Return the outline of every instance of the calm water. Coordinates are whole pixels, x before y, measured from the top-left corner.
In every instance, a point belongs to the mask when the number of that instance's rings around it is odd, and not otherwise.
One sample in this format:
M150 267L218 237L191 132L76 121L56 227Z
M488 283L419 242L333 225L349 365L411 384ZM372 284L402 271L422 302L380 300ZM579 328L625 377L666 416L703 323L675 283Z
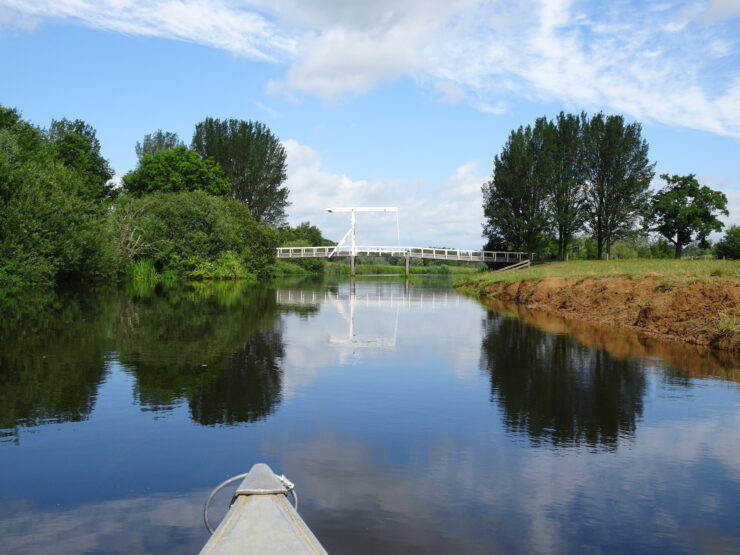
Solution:
M436 281L374 281L351 284L296 283L262 288L230 283L164 291L5 294L0 300L0 550L5 553L196 553L208 537L201 520L202 504L213 486L261 461L297 483L301 514L330 553L740 553L740 390L736 363L686 350L663 355L635 340L635 356L609 354L605 341L584 340L584 332L545 331L524 319L489 310ZM228 498L215 499L223 515Z

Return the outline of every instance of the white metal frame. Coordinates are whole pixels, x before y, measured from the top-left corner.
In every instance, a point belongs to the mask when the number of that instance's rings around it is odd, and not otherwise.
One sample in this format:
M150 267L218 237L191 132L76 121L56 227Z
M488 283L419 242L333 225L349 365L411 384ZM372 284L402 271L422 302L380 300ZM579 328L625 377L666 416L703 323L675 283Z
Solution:
M395 212L397 215L397 233L399 233L399 244L400 242L400 234L398 231L398 207L332 207L325 209L330 213L344 213L349 212L351 215L351 227L338 243L332 252L327 256L330 258L336 254L343 245L349 235L351 235L351 245L350 256L356 256L356 212Z

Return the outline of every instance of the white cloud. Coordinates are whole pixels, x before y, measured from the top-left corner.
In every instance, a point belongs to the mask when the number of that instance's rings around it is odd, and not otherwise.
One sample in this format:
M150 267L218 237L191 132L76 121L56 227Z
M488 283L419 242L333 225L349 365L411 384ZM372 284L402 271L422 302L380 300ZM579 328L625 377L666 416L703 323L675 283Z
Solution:
M740 3L736 0L711 0L702 11L699 12L696 18L700 23L709 24L728 19L731 19L740 16Z
M39 18L67 19L81 22L95 28L135 35L154 36L188 41L226 50L261 61L277 61L293 55L296 47L295 41L285 29L280 29L256 12L235 8L235 4L224 0L48 0L37 0L30 2L19 0L2 0L2 4L21 15Z
M307 220L319 227L328 238L339 240L349 228L349 218L343 214L328 214L326 208L332 206L399 206L400 242L406 246L443 246L466 249L479 249L483 243L480 224L483 220L481 186L488 178L478 174L478 163L473 161L460 166L445 182L429 188L422 194L417 194L421 184L394 180L368 180L356 179L324 169L319 154L313 149L294 140L283 141L287 154L288 174L287 185L290 191L289 217L292 226ZM357 229L358 244L383 245L395 245L397 241L396 215L392 214L358 214Z
M714 0L699 6L677 0L646 8L642 3L622 2L596 6L584 0L531 0L523 2L457 0L346 2L339 0L298 1L158 0L38 0L32 3L19 0L0 0L7 7L26 19L60 18L79 21L94 27L131 34L152 35L200 43L263 61L287 64L285 77L270 84L270 90L306 92L332 102L346 94L358 94L402 76L410 76L442 93L447 100L457 101L465 96L475 108L499 114L515 100L556 100L579 109L617 111L636 117L740 138L740 70L735 61L738 55L737 0Z

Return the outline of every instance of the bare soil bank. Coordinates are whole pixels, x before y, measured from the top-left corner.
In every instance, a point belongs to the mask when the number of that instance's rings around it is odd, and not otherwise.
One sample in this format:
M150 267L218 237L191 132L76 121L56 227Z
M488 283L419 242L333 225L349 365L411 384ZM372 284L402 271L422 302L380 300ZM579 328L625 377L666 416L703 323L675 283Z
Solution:
M720 280L710 281L690 280L668 283L658 276L634 277L620 276L598 278L562 278L552 277L514 282L496 282L488 284L479 292L484 299L489 298L555 313L568 318L631 329L642 335L663 339L701 345L740 353L740 280Z

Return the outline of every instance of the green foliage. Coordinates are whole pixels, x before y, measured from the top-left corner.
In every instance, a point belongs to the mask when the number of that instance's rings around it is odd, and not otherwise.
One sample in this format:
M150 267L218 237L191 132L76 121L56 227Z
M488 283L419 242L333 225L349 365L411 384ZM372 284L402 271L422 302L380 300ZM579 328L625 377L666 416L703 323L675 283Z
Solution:
M229 198L212 196L202 191L175 193L156 193L136 199L122 199L115 205L115 212L124 211L132 216L128 218L117 218L119 243L125 242L133 228L137 243L135 258L150 257L158 269L167 268L184 275L194 271L203 277L212 272L219 273L233 271L267 277L272 272L277 244L277 232L268 226L255 221L242 203ZM235 259L243 266L236 269L228 262ZM215 263L211 267L205 263Z
M225 195L230 189L230 184L222 169L213 160L202 160L196 152L189 150L184 146L177 146L170 149L156 151L150 154L144 154L136 170L130 172L123 177L123 185L126 191L136 196L156 192L177 192L201 190L213 195Z
M145 135L142 143L137 142L135 148L137 158L141 161L145 155L167 150L180 146L184 146L184 143L181 141L176 133L168 132L163 132L160 128L154 133Z
M125 268L125 274L129 280L138 281L146 281L155 282L159 280L159 275L153 261L147 257L142 259L129 261Z
M496 246L498 250L512 250L530 252L538 252L545 242L545 234L550 226L547 207L552 156L547 152L550 142L546 137L551 131L551 124L544 118L538 118L534 126L521 127L511 133L500 155L495 156L493 178L482 187L484 213L486 220L484 234L489 240L487 247Z
M211 279L223 280L224 279L245 279L249 281L256 282L256 278L254 274L249 273L244 265L235 252L231 251L225 251L214 261L196 261L192 262L193 268L185 273L185 277L196 280Z
M283 260L278 260L276 264L275 271L276 275L281 276L307 275L311 273L309 270L292 262L287 262Z
M720 231L723 225L716 216L720 214L728 216L726 196L722 193L700 185L693 174L685 176L662 174L661 178L666 181L666 186L653 196L648 217L648 223L653 231L660 233L675 246L675 258L681 258L683 247L690 243L695 235L701 244L706 245L706 238L712 231Z
M729 259L740 259L740 226L732 225L727 230L724 237L715 246L715 253L718 258Z
M425 272L431 274L443 274L448 275L454 273L451 267L445 264L433 264L435 265L425 266Z
M58 142L52 142L44 132L21 119L17 111L0 107L0 258L1 262L0 278L5 283L48 283L65 280L84 280L112 277L116 265L112 231L107 218L107 205L100 192L102 184L96 193L91 189L92 173L74 164L73 149L63 155L59 145L77 145L81 136L76 131L64 132L68 123L58 122L57 129L51 135Z
M648 157L648 144L641 137L641 126L638 122L625 125L623 116L615 115L605 116L601 112L590 119L585 127L584 141L587 188L587 204L589 225L597 240L597 258L602 258L603 254L611 255L611 247L615 239L632 228L648 200L648 188L653 175L654 164L650 164Z
M648 197L647 189L653 174L653 166L647 160L647 143L641 139L640 124L625 125L622 116L605 116L600 113L588 119L584 112L579 116L560 112L554 123L543 117L537 119L533 127L522 127L512 132L501 154L495 157L493 179L483 186L484 235L487 239L486 250L515 250L541 253L545 250L554 250L562 260L575 237L587 221L596 238L597 257L601 258L604 250L610 255L612 243L632 229ZM551 237L556 238L555 249L550 249Z
M550 133L546 136L553 144L547 149L552 158L552 173L550 203L550 208L554 230L557 238L557 257L563 260L575 234L581 229L587 217L586 204L585 172L586 172L584 141L584 130L587 124L585 112L578 116L560 112L554 125L550 125Z
M310 224L310 222L306 221L295 227L286 226L279 228L281 246L299 246L299 245L288 244L298 241L302 241L307 244L301 246L332 246L336 243L324 238L319 228Z
M623 240L620 240L615 242L612 248L612 257L615 259L633 259L638 258L638 253L628 242Z
M664 259L668 258L672 258L674 255L673 249L666 239L658 239L650 244L650 256L653 258L660 258Z
M66 166L76 169L85 179L86 184L85 193L92 198L98 198L110 194L110 188L107 184L112 178L114 173L108 162L100 153L100 144L93 127L79 119L71 121L64 118L60 120L52 120L48 135L57 158Z
M283 184L286 178L286 153L278 138L262 123L232 119L226 120L207 118L202 123L197 123L191 146L204 159L211 158L221 165L231 183L231 195L248 206L253 217L257 220L277 226L285 221L285 209L289 204L287 198L289 191Z

